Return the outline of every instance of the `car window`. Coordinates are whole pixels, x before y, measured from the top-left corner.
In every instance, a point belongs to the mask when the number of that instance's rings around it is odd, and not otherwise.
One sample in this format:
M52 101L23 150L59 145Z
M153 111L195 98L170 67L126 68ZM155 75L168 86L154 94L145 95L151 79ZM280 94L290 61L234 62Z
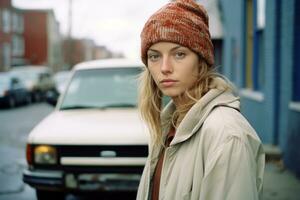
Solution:
M68 72L64 71L63 72L59 72L56 74L55 74L53 78L55 82L58 86L61 85L62 85L66 84L71 76L71 72L67 71Z
M18 88L19 86L19 80L17 78L13 77L12 79L11 77L11 86L14 88Z
M9 79L7 75L4 75L0 74L0 88L2 92L2 89L7 89L9 86Z
M39 79L39 81L43 81L45 78L45 74L42 73L38 75Z
M98 108L117 107L129 107L136 106L137 102L137 76L140 72L140 68L118 68L114 69L100 69L82 70L78 70L74 75L66 91L63 101L61 105L61 109L76 108L87 108L94 107Z
M13 74L18 76L20 78L25 82L32 81L37 81L38 78L38 74L34 72L26 70L21 70L17 71L12 71Z

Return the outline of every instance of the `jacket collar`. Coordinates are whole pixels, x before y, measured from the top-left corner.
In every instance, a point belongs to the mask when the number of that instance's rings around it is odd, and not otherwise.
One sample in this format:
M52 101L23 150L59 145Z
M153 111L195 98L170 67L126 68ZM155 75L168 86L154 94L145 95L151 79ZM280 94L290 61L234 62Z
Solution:
M176 131L175 137L174 138L170 145L171 146L184 141L191 137L202 125L205 120L211 111L215 108L219 106L225 106L233 108L239 110L240 106L239 98L234 96L231 92L218 89L211 89L197 102L191 108L183 119ZM162 124L163 137L165 137L168 132L170 128L172 115L175 110L175 104L171 101L164 109L161 116Z

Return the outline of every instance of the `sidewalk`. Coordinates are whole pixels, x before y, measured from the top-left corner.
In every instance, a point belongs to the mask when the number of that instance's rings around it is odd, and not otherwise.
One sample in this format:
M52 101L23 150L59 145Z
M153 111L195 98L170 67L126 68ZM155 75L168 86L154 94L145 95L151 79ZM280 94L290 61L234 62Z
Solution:
M264 147L266 154L266 160L267 160L265 169L264 182L264 193L263 191L264 196L263 200L300 200L300 179L296 178L294 174L288 170L284 168L284 166L281 160L281 153L279 149L272 147L268 146Z

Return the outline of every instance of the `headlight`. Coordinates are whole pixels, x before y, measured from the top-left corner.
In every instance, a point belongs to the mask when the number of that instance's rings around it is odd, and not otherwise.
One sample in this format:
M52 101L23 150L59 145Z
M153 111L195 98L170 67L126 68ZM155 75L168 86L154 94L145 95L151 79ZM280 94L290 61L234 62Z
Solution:
M55 147L50 146L46 145L39 145L41 146L36 146L34 150L34 162L37 164L57 164L57 152L55 148Z

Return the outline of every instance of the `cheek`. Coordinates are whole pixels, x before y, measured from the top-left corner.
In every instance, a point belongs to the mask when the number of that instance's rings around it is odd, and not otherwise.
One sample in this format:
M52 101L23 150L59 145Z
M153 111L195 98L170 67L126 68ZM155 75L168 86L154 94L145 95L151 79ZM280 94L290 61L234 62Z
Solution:
M157 85L159 81L159 80L157 71L155 69L151 68L149 68L149 72L151 76L155 82Z
M188 88L192 87L197 81L198 79L198 69L193 69L195 70L192 70L188 73L185 74L185 81Z

